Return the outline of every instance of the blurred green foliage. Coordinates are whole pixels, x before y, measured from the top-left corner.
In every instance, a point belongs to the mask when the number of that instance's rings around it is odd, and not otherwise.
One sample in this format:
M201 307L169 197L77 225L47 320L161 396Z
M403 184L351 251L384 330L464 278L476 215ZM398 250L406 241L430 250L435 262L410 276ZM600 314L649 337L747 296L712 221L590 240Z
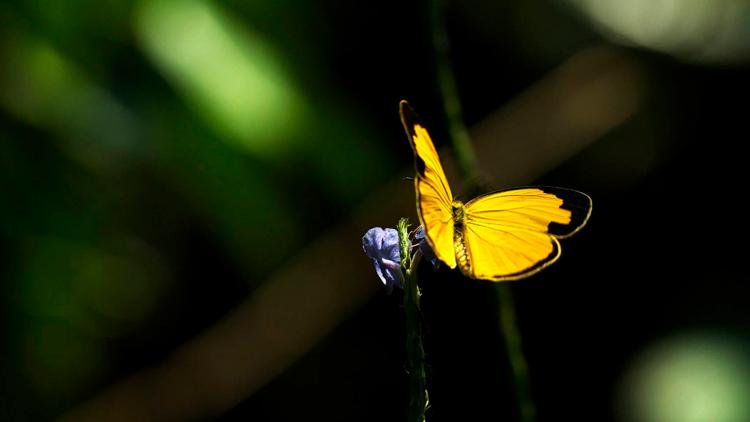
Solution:
M386 156L378 131L369 126L356 108L342 106L335 87L317 79L311 89L309 60L320 47L315 33L256 26L246 10L201 0L159 1L52 2L26 1L0 5L0 187L3 193L0 221L5 266L2 270L3 345L3 379L2 416L18 418L40 399L43 404L30 414L40 417L57 413L118 372L122 341L152 342L160 324L148 327L164 311L179 319L189 301L183 297L185 254L226 252L246 286L232 289L245 292L341 215L345 215L362 196L396 168ZM223 285L221 269L213 273L196 263L203 290ZM285 7L259 4L241 6L294 19ZM310 206L323 204L329 215L309 214ZM296 54L290 44L305 39L305 51ZM192 241L209 241L207 245L183 244Z

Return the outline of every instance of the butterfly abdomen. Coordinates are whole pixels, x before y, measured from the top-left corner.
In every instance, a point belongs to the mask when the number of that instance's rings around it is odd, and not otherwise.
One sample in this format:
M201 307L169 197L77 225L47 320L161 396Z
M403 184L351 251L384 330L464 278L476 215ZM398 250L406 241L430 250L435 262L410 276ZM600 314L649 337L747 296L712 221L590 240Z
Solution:
M457 263L462 272L466 275L471 275L471 263L469 257L464 234L464 220L465 216L464 211L464 206L462 202L455 200L452 204L452 208L454 228L453 244Z

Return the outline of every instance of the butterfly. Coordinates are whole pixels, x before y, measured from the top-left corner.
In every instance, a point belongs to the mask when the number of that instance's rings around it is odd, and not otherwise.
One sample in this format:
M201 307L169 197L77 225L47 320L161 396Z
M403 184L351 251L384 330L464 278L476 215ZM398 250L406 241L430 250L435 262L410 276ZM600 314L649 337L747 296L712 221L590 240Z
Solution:
M584 226L591 214L592 200L588 195L575 190L555 187L535 186L501 190L482 195L464 203L454 197L445 175L437 152L428 132L406 101L400 101L401 119L414 152L416 172L415 183L417 212L427 241L438 259L452 269L458 266L462 273L470 278L497 281L515 280L527 277L554 263L561 255L560 239L571 236Z

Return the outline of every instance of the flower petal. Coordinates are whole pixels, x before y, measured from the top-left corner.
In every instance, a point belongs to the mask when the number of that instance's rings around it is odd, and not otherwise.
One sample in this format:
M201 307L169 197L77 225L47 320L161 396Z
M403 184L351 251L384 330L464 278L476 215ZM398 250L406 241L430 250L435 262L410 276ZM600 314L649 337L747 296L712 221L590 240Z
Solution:
M387 291L390 292L395 284L402 288L403 275L400 266L400 251L398 233L397 229L374 227L367 231L362 239L363 249L367 256L372 259L376 273L386 287Z

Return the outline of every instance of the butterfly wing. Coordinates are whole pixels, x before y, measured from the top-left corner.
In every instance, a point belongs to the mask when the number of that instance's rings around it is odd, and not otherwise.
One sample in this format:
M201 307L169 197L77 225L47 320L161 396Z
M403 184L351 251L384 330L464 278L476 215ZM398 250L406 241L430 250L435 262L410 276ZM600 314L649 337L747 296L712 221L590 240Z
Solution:
M475 198L464 205L463 233L458 236L459 252L466 255L458 257L462 272L469 277L495 281L512 280L526 277L537 272L553 263L559 258L561 250L558 239L572 235L585 225L590 215L592 207L591 199L585 194L574 190L546 187L532 187L495 192Z
M456 260L454 248L454 232L452 210L453 197L447 180L434 145L429 134L406 101L401 101L400 106L401 119L414 152L417 174L415 178L415 188L417 199L417 209L420 222L424 228L426 239L437 257L451 268L456 268Z

